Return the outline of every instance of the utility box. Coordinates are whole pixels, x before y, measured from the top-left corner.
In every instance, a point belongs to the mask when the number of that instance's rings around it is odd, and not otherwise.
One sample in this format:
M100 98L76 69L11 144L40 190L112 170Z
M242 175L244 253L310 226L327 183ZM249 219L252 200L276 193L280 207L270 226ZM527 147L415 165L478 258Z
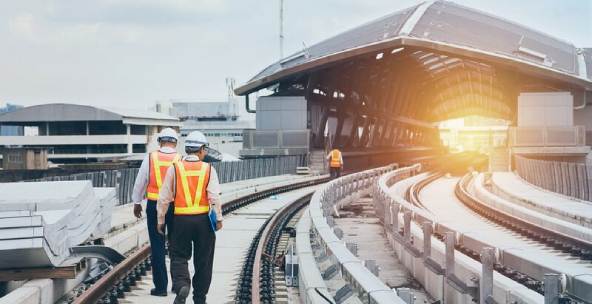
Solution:
M570 92L540 92L536 93L521 93L518 98L518 127L558 127L573 126L573 97Z

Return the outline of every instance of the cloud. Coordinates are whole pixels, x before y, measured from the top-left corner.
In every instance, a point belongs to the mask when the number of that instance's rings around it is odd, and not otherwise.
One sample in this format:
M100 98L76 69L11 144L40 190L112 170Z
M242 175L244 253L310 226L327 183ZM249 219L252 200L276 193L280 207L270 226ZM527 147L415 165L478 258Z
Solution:
M8 26L10 33L15 36L24 38L29 39L35 39L34 26L34 16L30 13L22 13L17 16L13 19L9 21Z

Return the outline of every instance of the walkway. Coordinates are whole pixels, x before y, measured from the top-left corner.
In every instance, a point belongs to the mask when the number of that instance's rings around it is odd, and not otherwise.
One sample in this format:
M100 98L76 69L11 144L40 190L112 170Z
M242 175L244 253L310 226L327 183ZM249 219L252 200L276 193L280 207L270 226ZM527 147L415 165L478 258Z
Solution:
M515 173L509 172L495 172L492 178L492 192L497 195L509 201L547 215L551 216L580 225L587 228L592 228L592 202L585 201L567 197L560 194L553 193L542 189L528 183L519 178Z
M379 278L388 286L392 288L408 288L415 294L416 298L415 303L432 303L433 300L405 267L405 265L399 261L393 249L389 244L381 224L374 211L371 198L361 198L360 200L344 207L339 212L340 218L335 217L336 227L343 229L343 241L356 243L358 246L358 252L357 256L360 261L369 260L375 260L380 269L379 274Z

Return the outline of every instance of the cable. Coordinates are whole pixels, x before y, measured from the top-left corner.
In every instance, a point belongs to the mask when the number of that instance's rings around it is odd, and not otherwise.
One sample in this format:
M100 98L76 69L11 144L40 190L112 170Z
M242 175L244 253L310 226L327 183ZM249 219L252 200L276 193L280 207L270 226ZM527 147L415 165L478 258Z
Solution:
M314 288L317 294L319 295L329 303L331 304L335 304L334 303L319 291L317 287Z

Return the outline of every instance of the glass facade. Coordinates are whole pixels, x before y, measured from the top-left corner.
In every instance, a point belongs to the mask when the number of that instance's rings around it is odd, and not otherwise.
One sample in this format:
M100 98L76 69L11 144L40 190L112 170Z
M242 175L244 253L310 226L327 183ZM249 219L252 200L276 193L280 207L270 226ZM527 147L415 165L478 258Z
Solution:
M0 126L0 136L23 136L24 134L24 128L21 126ZM23 106L10 104L6 104L6 107L0 107L0 114L1 114L13 111L18 109L23 108Z

